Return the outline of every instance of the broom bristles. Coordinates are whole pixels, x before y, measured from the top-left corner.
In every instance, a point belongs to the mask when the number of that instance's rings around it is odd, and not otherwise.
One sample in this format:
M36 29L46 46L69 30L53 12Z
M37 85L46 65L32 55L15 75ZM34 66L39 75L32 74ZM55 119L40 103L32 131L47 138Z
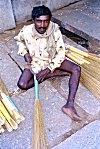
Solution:
M90 90L93 94L94 95L99 99L100 99L100 56L95 55L97 54L92 54L88 52L84 52L78 49L71 46L66 46L66 49L68 49L67 56L80 65L81 65L81 77L80 79L83 85ZM80 59L85 62L81 63L80 63ZM73 56L74 57L77 59L74 60ZM70 57L71 54L73 57ZM70 55L68 55L69 54L70 52Z
M89 57L88 58L94 61L99 63L100 65L100 57L94 54L89 54Z
M95 78L88 73L90 72L85 69L83 67L81 70L81 79L80 79L83 85L89 89L93 94L94 95L99 99L100 99L100 82Z
M39 100L37 99L35 100L34 109L35 107L34 112L34 121L33 136L33 149L47 149L46 140L45 132L44 127L43 119L41 105Z

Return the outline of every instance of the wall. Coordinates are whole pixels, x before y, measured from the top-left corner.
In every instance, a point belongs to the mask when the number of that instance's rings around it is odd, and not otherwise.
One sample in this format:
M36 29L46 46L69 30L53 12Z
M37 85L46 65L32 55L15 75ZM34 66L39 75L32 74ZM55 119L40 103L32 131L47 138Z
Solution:
M63 0L63 3L62 0L56 0L58 1L54 0L0 0L0 32L4 32L6 30L14 28L16 25L17 24L18 24L24 21L31 19L31 13L33 6L39 5L43 4L49 7L51 10L52 11L56 10L69 4L78 1L76 0Z
M16 25L15 26L15 21L12 8L11 0L0 0L0 32L2 32L8 29L14 28Z

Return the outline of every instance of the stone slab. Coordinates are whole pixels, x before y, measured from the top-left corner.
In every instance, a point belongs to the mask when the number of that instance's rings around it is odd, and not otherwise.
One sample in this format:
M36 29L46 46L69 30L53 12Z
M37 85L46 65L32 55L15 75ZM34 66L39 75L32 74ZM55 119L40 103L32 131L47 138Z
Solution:
M64 98L60 95L58 91L54 88L50 82L46 81L42 83L40 87L42 87L42 89L40 89L40 100L42 104L44 116L45 128L46 128L47 142L48 144L55 140L56 138L61 136L66 132L70 131L71 127L72 120L66 115L62 113L61 108L66 102Z
M84 38L89 41L89 47L92 49L97 49L95 50L99 51L100 43L100 20L100 8L99 10L100 5L100 1L96 0L97 1L91 0L85 0L69 6L67 7L62 8L64 9L59 9L59 10L53 13L54 18L56 18L56 20L54 20L64 28Z
M76 2L80 1L82 0L77 0L79 1L75 0L69 0L65 1L67 0L63 0L63 2L62 4L62 0L58 0L57 2L54 0L48 0L46 5L52 10L50 11L54 11L58 9L59 9L68 5L70 5Z
M51 149L67 149L65 148L72 149L100 149L100 121L97 120L89 124L80 130L78 131L70 137L65 141L54 147Z
M5 30L14 28L16 26L15 23L13 12L12 7L11 0L0 0L0 33L5 31Z
M99 100L87 89L80 83L78 89L76 96L76 98L75 102L83 109L88 113L94 115L100 111L100 100ZM62 90L62 92L64 92L67 99L68 94L67 96L68 90L68 81L69 77L68 76L63 78L61 83L60 90ZM66 92L67 90L67 94Z
M0 51L0 75L6 85L9 90L9 91L13 91L16 87L17 89L17 83L18 79L21 74L20 70L18 68L15 63L11 60L6 51L4 51L5 47L4 45L3 47Z

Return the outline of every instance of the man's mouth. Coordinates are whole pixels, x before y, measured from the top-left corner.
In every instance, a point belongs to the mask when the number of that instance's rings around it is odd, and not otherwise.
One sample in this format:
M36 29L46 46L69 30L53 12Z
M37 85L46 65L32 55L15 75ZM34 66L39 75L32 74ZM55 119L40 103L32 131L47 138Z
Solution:
M41 28L43 27L37 29L42 33L44 33L46 30L46 28Z

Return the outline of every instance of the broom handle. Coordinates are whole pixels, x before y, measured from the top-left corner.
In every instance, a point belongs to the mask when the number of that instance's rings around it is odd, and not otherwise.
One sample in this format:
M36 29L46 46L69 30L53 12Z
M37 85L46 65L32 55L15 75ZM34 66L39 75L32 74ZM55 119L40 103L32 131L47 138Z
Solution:
M36 78L36 74L34 74L34 87L35 95L35 99L39 99L39 87L38 82Z

